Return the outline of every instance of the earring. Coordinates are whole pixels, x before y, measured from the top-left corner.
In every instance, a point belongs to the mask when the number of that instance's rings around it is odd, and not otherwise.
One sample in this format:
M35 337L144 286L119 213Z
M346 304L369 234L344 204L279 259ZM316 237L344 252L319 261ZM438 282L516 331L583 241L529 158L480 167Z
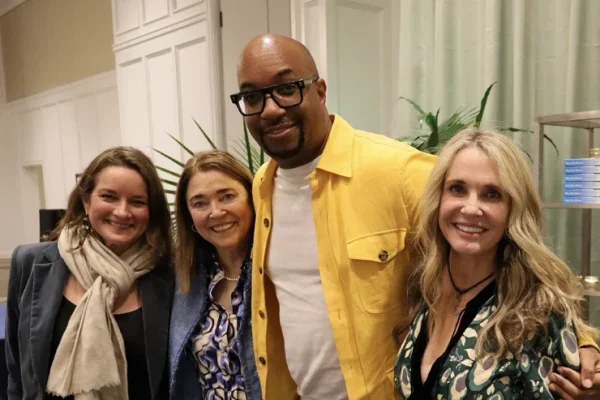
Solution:
M82 220L81 225L78 232L79 236L79 247L81 247L84 242L89 234L93 231L93 229L90 222L88 217L86 213L86 215Z
M92 229L91 224L87 215L82 219L82 225L84 230L89 231Z
M192 222L191 228L194 233L198 233L196 229L194 224Z

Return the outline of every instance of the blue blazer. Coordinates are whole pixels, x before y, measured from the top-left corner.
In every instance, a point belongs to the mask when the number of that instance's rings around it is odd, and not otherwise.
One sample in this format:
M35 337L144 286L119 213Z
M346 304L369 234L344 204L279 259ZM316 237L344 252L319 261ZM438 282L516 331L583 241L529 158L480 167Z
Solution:
M7 303L6 326L6 360L9 372L8 387L8 399L43 399L45 395L50 363L50 350L54 324L68 276L68 268L59 253L56 242L46 242L16 247L14 251L11 263ZM169 314L175 285L173 272L166 263L158 265L153 271L139 278L139 288L143 306L142 311L145 337L139 339L144 341L146 352L148 374L151 388L152 400L162 400L168 398L167 369L167 353Z
M170 324L169 343L170 399L175 400L196 400L201 398L201 389L198 374L198 367L194 357L191 341L193 335L209 307L209 269L213 265L206 258L198 257L202 261L198 262L197 274L186 296L177 292L174 298ZM240 355L245 388L248 400L262 400L262 395L254 357L251 329L250 311L251 303L251 260L247 260L242 268L242 272L245 276L244 293L244 300L241 310L240 326L238 332L238 338L242 351Z

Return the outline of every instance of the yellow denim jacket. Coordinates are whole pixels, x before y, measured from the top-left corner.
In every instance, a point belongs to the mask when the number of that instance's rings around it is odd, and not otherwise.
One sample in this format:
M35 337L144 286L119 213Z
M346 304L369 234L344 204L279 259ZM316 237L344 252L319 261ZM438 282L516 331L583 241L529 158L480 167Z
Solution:
M318 247L319 267L329 315L341 367L350 399L394 399L393 369L398 346L393 337L393 330L405 314L405 281L412 268L405 246L406 235L415 225L420 195L435 161L435 157L418 151L411 147L384 136L356 130L336 114L326 146L315 171L308 178L313 191L312 204ZM265 260L268 249L272 214L273 181L277 165L271 160L258 171L254 181L253 196L256 209L256 222L253 252L252 320L254 351L264 400L297 399L296 386L288 371L279 319L279 309L273 285L266 274Z

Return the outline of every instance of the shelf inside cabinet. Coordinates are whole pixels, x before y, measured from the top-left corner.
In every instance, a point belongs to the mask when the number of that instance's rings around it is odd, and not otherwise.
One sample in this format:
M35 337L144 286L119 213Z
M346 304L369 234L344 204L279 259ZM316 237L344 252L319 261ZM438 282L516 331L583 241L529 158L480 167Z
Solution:
M554 209L600 209L600 204L576 204L554 203L547 203L543 205L545 208Z
M599 297L600 297L600 291L598 290L584 290L583 292L584 296Z

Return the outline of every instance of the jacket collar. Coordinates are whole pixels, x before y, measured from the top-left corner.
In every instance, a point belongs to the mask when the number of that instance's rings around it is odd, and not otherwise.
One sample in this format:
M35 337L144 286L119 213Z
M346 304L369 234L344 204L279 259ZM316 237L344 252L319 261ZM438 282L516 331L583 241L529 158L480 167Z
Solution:
M324 149L317 166L316 169L347 178L352 178L352 152L355 134L355 129L339 115L331 113L330 117L334 120ZM262 198L269 197L273 189L273 181L277 167L276 162L271 158L267 164L265 172L259 186L260 194Z

